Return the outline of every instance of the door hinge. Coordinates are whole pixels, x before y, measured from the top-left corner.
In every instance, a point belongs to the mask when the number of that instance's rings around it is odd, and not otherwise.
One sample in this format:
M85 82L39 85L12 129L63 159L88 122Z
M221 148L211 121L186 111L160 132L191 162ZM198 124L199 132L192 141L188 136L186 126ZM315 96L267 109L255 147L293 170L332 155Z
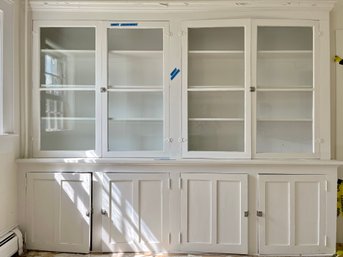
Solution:
M168 236L168 243L171 244L171 233L169 233Z
M254 87L250 87L250 92L255 92L256 90L256 88Z
M182 189L182 178L180 176L179 181L179 189Z
M168 178L168 189L171 189L172 181L171 183L171 178Z
M263 212L261 211L257 211L257 215L258 217L262 217L263 216Z
M181 245L182 241L182 234L183 233L179 232L179 242Z
M244 217L248 217L249 215L249 211L244 211Z

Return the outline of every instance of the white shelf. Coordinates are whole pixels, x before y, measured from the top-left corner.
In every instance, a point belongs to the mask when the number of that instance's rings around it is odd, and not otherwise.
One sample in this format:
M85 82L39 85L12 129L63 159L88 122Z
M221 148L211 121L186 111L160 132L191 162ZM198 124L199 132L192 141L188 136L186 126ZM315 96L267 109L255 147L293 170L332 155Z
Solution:
M265 55L274 54L291 54L289 55L296 54L313 54L313 51L311 50L260 50L256 52L262 55L267 54Z
M245 120L242 118L190 118L187 120L192 121L240 121L238 122L243 121Z
M186 90L190 92L194 91L198 92L199 91L244 91L244 86L235 85L231 86L218 86L215 85L211 86L191 86Z
M161 118L117 118L109 117L108 120L111 121L115 122L116 121L144 121L142 122L149 121L147 122L154 121L161 121L162 123L163 119Z
M79 121L95 121L95 118L93 117L41 117L42 120L62 120Z
M242 50L191 50L187 52L190 54L244 54L244 51Z
M41 49L41 53L62 54L95 54L95 50L75 50L59 49Z
M95 85L48 85L42 84L40 88L40 91L52 91L50 90L59 91L95 91Z
M257 122L311 122L314 120L310 119L278 119L270 118L272 119L267 119L261 118L263 119L257 119Z
M163 50L111 50L107 52L110 54L115 54L132 55L159 55L163 53Z
M303 92L310 92L314 90L314 88L313 87L303 86L289 87L276 88L278 87L272 88L273 87L268 87L262 86L264 87L258 87L257 86L256 91L267 92L296 92L294 91Z

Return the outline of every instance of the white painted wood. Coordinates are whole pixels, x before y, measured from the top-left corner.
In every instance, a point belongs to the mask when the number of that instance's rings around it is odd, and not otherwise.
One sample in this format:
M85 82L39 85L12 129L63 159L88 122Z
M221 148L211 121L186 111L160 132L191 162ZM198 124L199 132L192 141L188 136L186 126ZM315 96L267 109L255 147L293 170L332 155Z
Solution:
M79 252L87 253L90 249L90 234L91 212L91 174L79 173L81 174L71 173L27 173L27 218L28 222L27 241L27 249L54 251Z
M150 174L144 173L138 174L126 173L103 173L103 205L102 209L107 212L103 214L102 223L102 250L105 252L109 251L120 252L164 252L168 249L169 227L169 192L168 183L169 174Z
M248 218L244 216L244 212L248 210L248 174L208 174L184 173L180 175L182 180L181 197L181 226L182 240L179 248L184 251L225 252L244 254L248 254Z
M325 189L326 177L323 175L286 175L279 174L275 175L259 175L258 179L259 191L258 198L259 204L258 211L262 211L263 216L259 218L259 254L295 254L300 252L303 254L328 254L332 251L325 243L326 231L326 219L327 193Z

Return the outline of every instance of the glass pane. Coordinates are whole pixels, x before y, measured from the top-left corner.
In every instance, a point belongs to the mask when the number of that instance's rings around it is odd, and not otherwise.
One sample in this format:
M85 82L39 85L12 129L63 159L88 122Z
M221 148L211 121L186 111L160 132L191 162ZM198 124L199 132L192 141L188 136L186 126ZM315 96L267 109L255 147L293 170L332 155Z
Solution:
M244 121L210 121L192 120L188 122L189 135L188 140L188 145L189 151L235 151L240 152L244 151Z
M244 53L203 53L197 52L195 53L189 53L188 64L189 69L188 72L188 81L189 87L244 87Z
M95 91L76 91L50 90L47 91L41 91L41 99L40 103L41 107L41 150L72 150L76 151L83 150L95 150Z
M313 87L313 31L312 27L270 27L258 27L258 39L257 46L258 50L257 59L257 87L262 88L309 88Z
M55 118L49 119L41 118L41 150L46 151L80 151L95 150L95 120L76 120L72 119L70 120L66 119L66 120Z
M108 124L109 134L109 151L159 151L163 150L163 94L161 90L160 92L109 92L109 108L108 112L109 118Z
M156 120L141 121L137 120L110 120L108 125L109 133L109 146L108 144L109 151L161 151L163 148L163 122Z
M217 28L189 28L188 30L189 46L189 50L239 50L244 51L244 27L219 27Z
M125 87L129 88L136 87L140 88L149 87L158 87L162 88L163 82L163 29L120 29L117 28L108 30L108 63L109 75L108 73L109 86L116 88Z
M79 87L94 87L95 83L95 28L41 28L41 68L40 77L41 87L64 87L68 86Z
M189 92L188 97L189 118L239 118L243 120L244 116L244 91L239 91L237 92Z
M282 119L305 120L312 120L313 92L265 92L257 92L257 120L278 120Z
M309 153L313 152L313 147L312 140L313 136L312 121L257 121L257 153Z

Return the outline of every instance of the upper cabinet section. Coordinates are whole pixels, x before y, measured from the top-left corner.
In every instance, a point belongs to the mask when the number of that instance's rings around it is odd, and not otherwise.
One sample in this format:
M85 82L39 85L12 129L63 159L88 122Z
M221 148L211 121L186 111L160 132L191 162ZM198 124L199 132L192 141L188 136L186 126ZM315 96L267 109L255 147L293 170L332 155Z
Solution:
M285 19L229 19L209 20L205 14L197 15L204 20L175 19L174 14L168 14L164 21L143 21L131 19L116 21L34 21L33 42L33 157L91 157L162 158L307 158L330 159L330 126L329 25L324 19L294 19L284 13Z

